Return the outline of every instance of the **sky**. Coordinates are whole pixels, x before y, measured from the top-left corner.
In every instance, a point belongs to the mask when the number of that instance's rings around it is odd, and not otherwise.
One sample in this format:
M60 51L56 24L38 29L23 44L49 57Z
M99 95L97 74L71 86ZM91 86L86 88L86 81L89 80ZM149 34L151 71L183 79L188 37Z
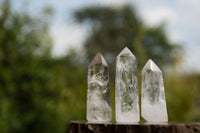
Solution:
M21 10L24 3L28 3L28 9L31 14L37 15L42 8L48 5L54 9L54 15L50 24L50 32L54 40L54 46L53 44L52 54L55 56L61 56L67 53L70 48L81 48L87 35L89 29L86 26L76 23L73 18L72 13L76 10L83 7L96 5L103 6L116 6L116 7L127 4L132 5L136 8L136 10L147 26L154 26L159 24L165 21L167 34L170 40L170 41L181 44L184 48L185 52L183 59L183 62L179 68L183 71L196 71L200 72L200 43L200 0L78 0L40 0L11 0L12 4L16 10Z

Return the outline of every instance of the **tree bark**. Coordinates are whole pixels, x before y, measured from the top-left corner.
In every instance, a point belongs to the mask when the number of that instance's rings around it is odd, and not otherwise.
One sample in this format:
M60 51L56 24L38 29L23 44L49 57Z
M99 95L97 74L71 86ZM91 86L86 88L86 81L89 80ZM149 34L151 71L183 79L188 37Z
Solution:
M66 132L67 133L200 133L200 123L175 123L167 124L169 123L151 124L121 124L115 123L117 124L111 123L89 123L85 122L71 121L68 125Z

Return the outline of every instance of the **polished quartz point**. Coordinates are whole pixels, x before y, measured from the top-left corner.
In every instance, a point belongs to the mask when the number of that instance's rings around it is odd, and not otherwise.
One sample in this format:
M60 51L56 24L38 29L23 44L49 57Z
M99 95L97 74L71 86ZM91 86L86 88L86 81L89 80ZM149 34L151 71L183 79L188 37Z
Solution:
M119 54L116 59L116 69L115 88L115 93L116 121L121 123L130 122L137 122L140 120L139 105L138 87L137 72L137 62L135 57L127 47L125 47Z
M109 77L108 66L105 60L101 54L97 54L89 66L88 71L88 79L87 98L87 120L90 122L108 122L112 120L112 115L110 101L109 79Z
M165 93L163 79L162 73L161 71L155 63L150 59L146 64L143 69L142 72L142 93L141 104L142 102L141 108L141 112L143 119L149 122L167 122L168 120L167 110L166 103Z

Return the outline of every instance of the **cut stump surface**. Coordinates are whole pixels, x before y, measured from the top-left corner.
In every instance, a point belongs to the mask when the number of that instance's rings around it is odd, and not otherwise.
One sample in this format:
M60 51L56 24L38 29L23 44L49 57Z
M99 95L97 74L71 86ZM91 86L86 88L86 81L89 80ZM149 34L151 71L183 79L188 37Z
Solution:
M91 123L85 122L71 121L71 123L70 121L66 130L66 133L200 133L200 123L175 123L151 124L127 124L109 123Z

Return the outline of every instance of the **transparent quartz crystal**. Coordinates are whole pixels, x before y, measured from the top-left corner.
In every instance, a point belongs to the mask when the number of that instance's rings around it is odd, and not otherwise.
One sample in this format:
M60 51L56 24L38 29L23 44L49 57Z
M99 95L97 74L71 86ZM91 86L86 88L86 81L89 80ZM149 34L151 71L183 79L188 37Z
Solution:
M137 122L140 120L139 107L138 87L137 72L137 62L135 57L127 47L126 46L119 54L116 59L116 69L115 88L115 95L116 115L116 121L119 122Z
M88 71L88 80L87 99L87 120L90 122L107 122L112 120L112 115L111 111L110 98L109 81L109 77L108 66L105 60L101 54L97 54L89 66Z
M168 117L167 112L165 95L163 79L162 73L161 71L155 63L150 59L146 64L143 69L142 74L142 95L141 104L142 102L141 110L143 119L144 119L149 122L166 122L168 121Z

